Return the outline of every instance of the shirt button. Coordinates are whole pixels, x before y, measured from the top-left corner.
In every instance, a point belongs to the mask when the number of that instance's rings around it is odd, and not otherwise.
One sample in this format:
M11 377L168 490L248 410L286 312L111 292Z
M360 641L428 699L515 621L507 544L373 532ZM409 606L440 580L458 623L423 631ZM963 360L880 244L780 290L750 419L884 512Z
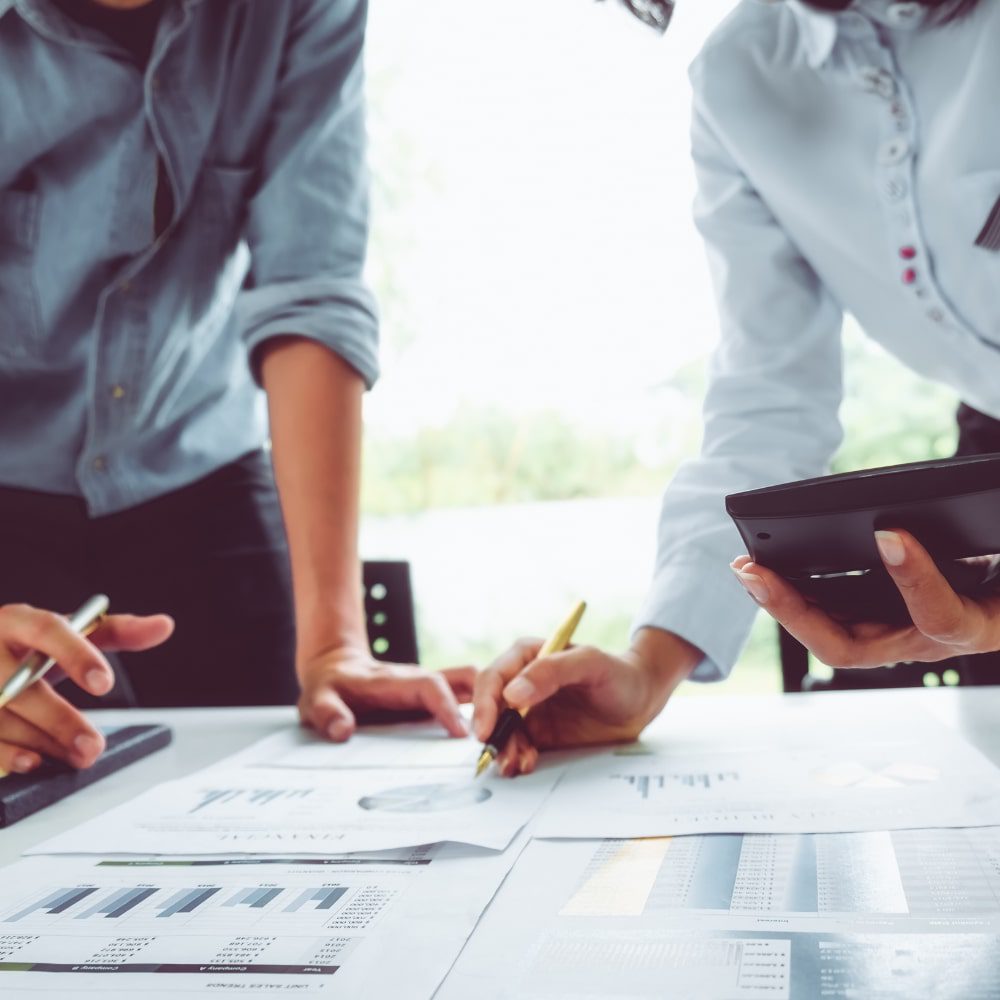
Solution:
M908 189L906 181L901 178L892 178L886 182L885 187L886 194L890 200L897 201L906 196Z
M905 285L912 285L916 282L917 276L917 271L913 268L906 268L902 274L902 280Z
M890 24L896 26L909 26L914 24L919 20L922 13L921 3L913 2L896 2L889 5L886 11L886 15Z
M93 460L92 465L93 469L98 472L105 472L108 464L104 456L98 456Z
M927 314L928 318L937 323L942 323L945 318L943 311L936 307L929 310Z
M126 389L121 384L115 384L111 390L111 395L114 400L122 400L126 395Z
M860 84L864 90L874 93L887 100L891 100L896 94L897 90L896 83L892 75L886 70L879 67L866 67L859 71L858 78Z
M900 248L899 253L900 257L905 260L913 260L917 255L917 251L915 247L911 246L905 246Z
M900 137L890 139L882 143L878 149L877 158L880 165L885 166L891 166L896 165L906 159L910 152L910 144L904 139Z

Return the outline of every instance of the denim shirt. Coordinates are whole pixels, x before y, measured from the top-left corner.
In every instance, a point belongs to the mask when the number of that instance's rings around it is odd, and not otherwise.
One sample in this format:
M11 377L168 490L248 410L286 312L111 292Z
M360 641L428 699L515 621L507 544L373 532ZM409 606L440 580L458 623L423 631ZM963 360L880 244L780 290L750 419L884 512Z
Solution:
M263 443L266 433L264 408L252 365L255 349L274 336L297 334L327 344L372 384L377 374L377 322L374 301L362 282L368 222L362 80L366 0L168 0L145 74L108 38L68 19L48 0L0 0L0 485L81 496L94 516L125 509L194 481ZM157 180L170 185L174 214L158 234L153 220Z
M695 219L707 248L718 305L720 340L710 367L701 454L678 470L663 499L654 582L636 623L676 632L707 654L693 676L710 681L729 673L757 611L727 565L746 548L724 508L727 493L823 474L841 439L839 410L843 397L840 329L847 311L868 335L916 372L952 388L962 400L1000 419L1000 130L996 126L1000 96L1000 1L984 0L970 15L945 26L935 26L923 5L902 0L858 0L842 13L825 13L799 0L744 0L713 34L691 69L693 92L692 146L698 181Z

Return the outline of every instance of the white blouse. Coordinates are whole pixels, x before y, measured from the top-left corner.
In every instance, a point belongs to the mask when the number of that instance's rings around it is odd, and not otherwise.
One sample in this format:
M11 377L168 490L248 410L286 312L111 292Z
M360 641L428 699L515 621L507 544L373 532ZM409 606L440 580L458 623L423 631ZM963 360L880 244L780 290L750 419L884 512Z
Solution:
M702 455L682 467L664 495L655 580L635 626L651 625L677 632L707 653L694 676L707 681L727 675L743 644L756 610L727 567L745 548L724 510L724 494L824 473L840 440L841 330L844 311L852 313L866 332L917 372L950 385L968 403L1000 419L1000 2L984 0L970 16L948 26L932 26L919 3L860 0L842 14L820 13L797 0L745 0L713 34L690 70L694 88L693 151L700 186L694 216L706 243L718 301L722 340L712 360Z

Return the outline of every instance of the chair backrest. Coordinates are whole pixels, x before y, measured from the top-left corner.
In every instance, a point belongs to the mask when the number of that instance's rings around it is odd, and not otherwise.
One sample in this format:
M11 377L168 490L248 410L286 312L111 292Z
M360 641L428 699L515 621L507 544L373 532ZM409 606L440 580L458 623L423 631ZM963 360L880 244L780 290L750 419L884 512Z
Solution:
M882 688L959 686L993 684L1000 683L1000 652L957 657L935 663L902 662L889 666L866 669L834 669L825 677L809 672L809 651L783 628L778 626L783 689L786 693L834 690L852 690Z
M364 561L363 566L364 601L368 635L373 654L377 660L401 663L419 663L413 595L410 577L409 563L405 561Z

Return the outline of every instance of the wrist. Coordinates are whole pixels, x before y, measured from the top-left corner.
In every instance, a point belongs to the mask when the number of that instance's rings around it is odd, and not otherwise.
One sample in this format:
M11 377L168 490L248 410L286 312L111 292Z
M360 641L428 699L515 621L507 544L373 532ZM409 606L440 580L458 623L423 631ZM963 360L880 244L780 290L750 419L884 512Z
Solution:
M636 632L630 645L629 656L636 664L646 679L648 687L649 720L658 715L674 691L689 676L704 657L701 650L674 633L654 627L644 627Z
M296 652L296 668L300 676L310 665L335 654L343 656L358 655L367 657L371 655L362 613L359 609L356 614L339 614L328 609L321 609L297 617Z

